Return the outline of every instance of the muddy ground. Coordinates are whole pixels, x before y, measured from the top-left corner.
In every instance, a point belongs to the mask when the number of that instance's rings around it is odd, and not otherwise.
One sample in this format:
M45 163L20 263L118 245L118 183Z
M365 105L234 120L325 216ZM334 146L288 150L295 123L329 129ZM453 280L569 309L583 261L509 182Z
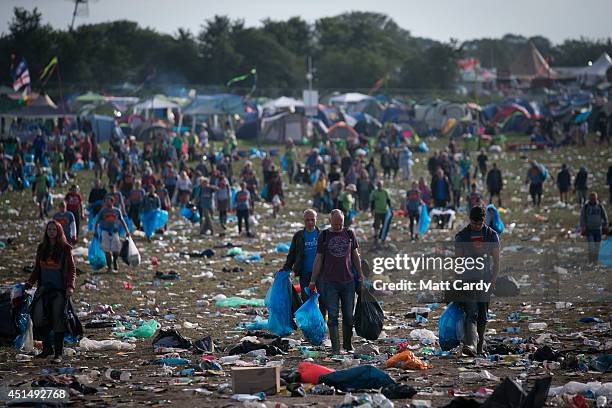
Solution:
M590 184L607 201L605 174L612 161L612 149L592 145L580 150L566 148L554 151L506 152L489 158L500 166L508 183L503 192L505 225L515 224L511 234L502 234L502 273L514 276L522 285L521 296L514 298L493 298L490 307L489 337L493 340L514 337L526 340L522 355L497 362L464 357L425 355L418 340L408 340L414 352L432 364L433 368L421 371L386 369L393 378L416 388L420 392L413 398L432 401L432 406L443 406L456 395L470 394L483 387L494 388L498 381L460 379L461 373L487 370L496 377L521 379L528 387L535 378L551 374L553 387L569 382L612 381L612 375L593 371L557 369L550 371L528 361L525 353L537 347L535 340L545 332L553 335L547 340L555 348L575 355L596 356L605 349L610 352L610 306L612 283L609 269L584 265L584 246L576 231L579 207L559 208L553 183L547 184L542 209L534 210L527 205L527 191L523 184L528 159L541 160L555 176L561 163L565 162L576 172L579 165L586 164L591 172ZM276 220L271 217L271 209L265 204L257 203L258 224L255 238L239 237L233 223L225 237L201 237L195 227L171 212L169 233L148 243L142 236L135 237L142 256L142 264L134 269L122 264L118 275L94 272L87 265L86 250L88 242L81 238L75 249L79 273L74 301L84 323L106 316L91 312L99 305L112 305L114 314L105 317L131 321L154 318L165 328L175 327L188 338L195 340L211 335L217 348L216 356L222 356L248 332L239 326L265 314L265 308L218 308L211 298L218 294L264 299L274 272L281 267L285 254L275 252L276 243L288 242L301 224L301 212L307 205L310 187L302 185L286 185L286 206ZM74 406L132 406L136 405L209 406L242 406L229 398L233 393L224 384L231 384L230 369L224 365L224 372L183 377L160 375L160 366L147 364L157 358L149 339L135 339L136 351L79 352L74 356L65 357L61 367L74 367L83 372L113 368L131 371L132 379L124 382L95 377L91 385L98 388L98 394L71 398ZM23 267L33 264L36 245L42 234L43 221L38 220L30 192L2 194L0 237L14 237L13 242L0 252L0 284L9 285L28 279ZM392 352L398 340L408 338L411 330L422 327L437 332L437 321L445 304L429 313L427 324L406 316L411 308L438 301L441 293L383 292L377 295L386 314L384 337L375 342L382 352ZM376 257L427 253L448 245L455 233L447 230L432 230L418 243L410 243L406 219L395 218L388 245L376 249L370 242L370 222L364 214L359 214L355 226L364 257L371 262ZM17 350L3 347L0 351L0 381L4 385L25 387L42 376L41 369L55 367L48 361L16 361ZM225 256L227 249L215 249L216 255L209 259L179 255L227 244L240 245L244 250L261 254L262 262L244 263ZM292 398L285 392L267 399L293 406L307 405L330 406L342 402L343 395ZM284 369L294 368L305 358L297 347L285 355L268 358L273 361L282 359ZM387 183L396 204L410 183L398 179ZM86 329L87 338L101 340L114 338L110 328ZM94 177L89 171L75 176L85 197ZM154 282L156 271L177 271L181 280ZM347 364L323 354L313 362L338 369ZM415 176L426 176L426 154L416 154ZM544 332L530 332L527 325L532 322L547 322ZM454 232L466 223L464 212L458 212ZM604 323L580 323L579 318L588 316L600 318ZM415 278L392 272L381 279ZM525 320L507 321L512 312L520 312ZM584 345L584 338L601 342L599 348ZM200 355L187 353L181 355L197 363ZM242 267L244 272L223 272L224 268ZM210 397L193 390L198 388L211 390ZM560 309L554 303L571 302L572 306ZM506 333L508 327L520 327L519 333ZM354 344L358 348L366 341L357 337ZM444 142L431 140L432 147L441 147ZM294 332L289 338L301 340L300 332ZM397 400L396 406L407 405L409 400ZM184 328L185 322L197 324L196 328ZM328 216L320 215L319 224L325 224ZM159 266L152 266L152 257L157 257ZM559 402L549 398L548 404L555 405ZM212 271L213 278L201 276Z

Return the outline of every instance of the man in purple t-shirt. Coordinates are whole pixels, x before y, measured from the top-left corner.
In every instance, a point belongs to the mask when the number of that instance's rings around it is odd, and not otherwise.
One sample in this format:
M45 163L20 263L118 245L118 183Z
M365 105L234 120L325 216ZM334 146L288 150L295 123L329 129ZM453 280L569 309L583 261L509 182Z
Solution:
M355 278L353 274L353 264L358 275L358 282L363 282L363 278L359 248L355 234L352 230L343 228L344 222L344 215L340 210L336 209L331 212L330 219L331 228L321 232L317 244L317 253L315 258L313 271L310 281L309 287L311 291L315 290L315 283L318 279L320 292L328 313L328 327L332 344L332 354L338 354L340 350L338 325L340 304L342 308L343 342L343 348L347 351L352 350L353 313L355 300Z

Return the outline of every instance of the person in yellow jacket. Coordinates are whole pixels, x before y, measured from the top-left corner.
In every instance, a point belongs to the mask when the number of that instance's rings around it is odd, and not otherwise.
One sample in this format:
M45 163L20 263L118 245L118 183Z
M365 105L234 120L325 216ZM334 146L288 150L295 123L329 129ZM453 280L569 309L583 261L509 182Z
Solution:
M313 204L314 208L318 211L322 211L323 202L327 187L328 183L327 176L323 173L321 173L315 183L314 183L312 192L313 198Z

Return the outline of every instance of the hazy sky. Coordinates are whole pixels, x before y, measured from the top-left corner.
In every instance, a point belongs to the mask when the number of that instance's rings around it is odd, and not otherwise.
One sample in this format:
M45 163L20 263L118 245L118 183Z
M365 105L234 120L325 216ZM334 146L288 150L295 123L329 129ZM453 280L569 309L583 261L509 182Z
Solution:
M568 38L586 37L595 39L612 37L612 0L371 0L304 0L300 1L272 0L89 0L89 17L77 17L76 25L123 19L131 20L165 33L175 33L178 27L186 27L196 34L205 20L216 14L244 19L248 27L258 25L262 19L269 17L277 20L300 16L310 22L322 16L331 16L350 10L382 12L390 16L402 27L411 31L413 35L447 41L452 37L461 40L486 37L500 37L508 32L527 36L544 35L557 44ZM74 0L0 0L0 32L6 32L13 7L20 6L29 9L37 6L42 12L44 20L59 28L66 28L70 24Z

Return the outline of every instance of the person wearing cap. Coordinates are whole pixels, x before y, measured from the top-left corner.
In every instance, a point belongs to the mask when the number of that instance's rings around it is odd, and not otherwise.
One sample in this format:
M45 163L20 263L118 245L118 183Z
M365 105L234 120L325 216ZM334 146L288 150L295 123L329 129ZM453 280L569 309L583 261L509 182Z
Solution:
M454 272L454 283L460 281L462 285L469 283L491 283L487 290L453 290L448 292L447 300L456 302L465 311L464 335L462 351L465 355L473 356L484 353L484 336L486 331L487 317L490 296L494 289L500 266L500 243L498 234L491 228L485 224L485 209L481 206L471 208L469 219L469 224L462 229L455 237L455 257L465 259L473 259L472 266L468 268L468 262L464 262L465 268L456 268ZM478 258L482 259L481 264L477 263Z
M344 216L344 227L348 228L352 220L348 218L352 210L354 210L355 200L354 195L357 190L355 184L348 184L345 188L343 192L341 192L337 199L338 207L342 212Z

